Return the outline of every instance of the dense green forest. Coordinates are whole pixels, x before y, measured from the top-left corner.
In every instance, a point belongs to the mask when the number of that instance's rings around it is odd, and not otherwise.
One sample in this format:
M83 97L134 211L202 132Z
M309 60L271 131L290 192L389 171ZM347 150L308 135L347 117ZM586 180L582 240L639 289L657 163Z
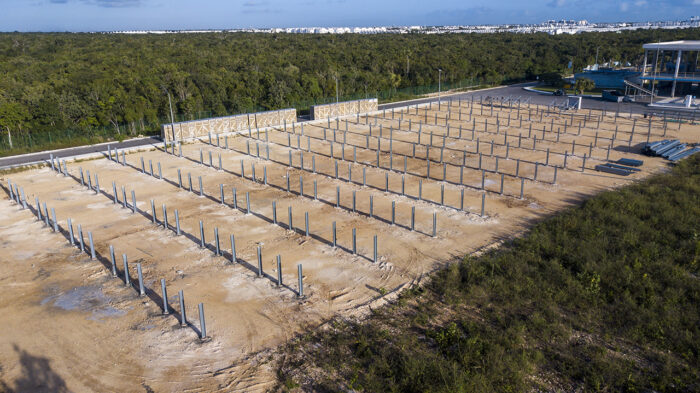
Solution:
M290 343L279 365L279 390L288 391L300 386L305 391L340 392L700 392L700 168L699 154L666 173L616 191L608 191L533 227L529 233L483 255L467 258L434 274L425 287L412 290L391 305L375 311L366 321L332 321L317 332L309 333Z
M647 42L700 36L700 30L663 30L567 35L527 34L351 35L265 34L233 33L138 35L54 33L50 34L0 33L0 130L0 155L9 155L8 132L12 133L18 152L51 146L84 137L86 143L95 139L152 133L169 115L168 92L172 95L174 109L180 120L294 106L301 109L336 96L336 77L341 97L353 98L381 96L382 100L411 87L437 84L439 67L447 87L465 85L465 81L493 84L530 78L546 72L565 71L570 60L576 70L594 61L596 48L600 47L600 58L638 63L642 55L641 45Z

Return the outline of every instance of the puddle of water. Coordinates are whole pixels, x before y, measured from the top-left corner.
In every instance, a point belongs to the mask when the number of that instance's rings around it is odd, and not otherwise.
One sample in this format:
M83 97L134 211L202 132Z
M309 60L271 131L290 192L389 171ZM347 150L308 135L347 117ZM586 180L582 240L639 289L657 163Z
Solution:
M63 293L49 296L42 300L40 304L52 303L53 306L70 311L75 310L93 312L89 319L98 320L102 318L113 317L118 317L124 315L125 311L114 308L109 305L109 298L103 293L101 288L96 286L81 286Z

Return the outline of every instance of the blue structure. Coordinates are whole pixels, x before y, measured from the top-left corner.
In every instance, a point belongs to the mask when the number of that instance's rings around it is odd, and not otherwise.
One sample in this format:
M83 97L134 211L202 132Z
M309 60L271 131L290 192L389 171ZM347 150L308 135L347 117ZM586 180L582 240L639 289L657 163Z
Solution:
M586 70L575 74L575 80L582 78L590 79L594 82L596 88L611 89L625 89L625 85L624 81L627 80L637 84L641 73L636 71L624 69L620 70L608 69L600 69L598 70Z

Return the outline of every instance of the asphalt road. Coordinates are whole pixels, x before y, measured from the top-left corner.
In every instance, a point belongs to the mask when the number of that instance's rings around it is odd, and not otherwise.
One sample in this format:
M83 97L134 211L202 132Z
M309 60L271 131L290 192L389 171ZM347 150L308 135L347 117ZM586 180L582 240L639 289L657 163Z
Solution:
M49 152L40 152L28 154L20 156L13 156L0 158L0 168L3 168L40 162L50 160L50 153L59 158L68 157L98 152L107 151L107 144L99 144L97 145L91 145L62 149ZM147 145L160 142L162 141L159 137L148 137L130 140L122 142L114 142L109 144L114 148L115 147L120 149Z
M498 88L467 92L442 97L443 101L450 99L455 100L461 99L466 100L474 96L475 101L481 97L521 97L522 100L530 99L531 104L548 105L555 101L558 103L562 103L566 101L567 97L558 97L551 95L524 90L523 87L536 85L533 83L525 83ZM605 110L612 111L619 110L620 113L644 113L652 111L645 104L639 103L614 103L597 98L584 98L582 100L582 109ZM430 97L430 98L414 100L409 102L402 102L379 105L379 110L402 107L409 104L413 105L431 102L437 102L437 97Z
M481 97L519 97L523 100L529 99L532 104L549 105L555 100L558 104L567 101L566 97L560 97L524 90L523 87L535 85L532 83L526 83L485 90L466 92L442 97L443 101L449 99L456 100L460 98L464 100L469 99L474 96L475 101ZM0 169L20 165L49 160L51 152L56 157L68 157L97 152L107 151L107 144L100 144L63 149L50 152L40 152L26 155L0 158ZM631 112L637 114L652 112L652 109L641 103L614 103L605 101L600 98L582 98L582 109L617 111L621 113L627 113ZM136 147L161 142L157 136L126 141L119 143L111 143L112 147L120 148ZM395 108L431 102L437 102L438 97L431 97L422 99L378 105L380 110Z

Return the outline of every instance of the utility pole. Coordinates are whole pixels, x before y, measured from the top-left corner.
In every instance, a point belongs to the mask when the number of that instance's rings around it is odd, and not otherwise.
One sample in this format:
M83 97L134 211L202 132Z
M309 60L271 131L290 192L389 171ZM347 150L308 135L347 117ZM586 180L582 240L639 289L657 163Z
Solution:
M440 102L441 90L441 77L442 69L438 69L439 73L439 83L438 98L438 102Z
M175 142L175 137L174 122L174 118L172 106L171 97L169 93L170 92L166 90L168 96L170 112L171 122L171 126L173 142Z
M336 104L340 103L339 102L339 95L338 84L338 80L337 75L334 75L334 77L336 85Z

